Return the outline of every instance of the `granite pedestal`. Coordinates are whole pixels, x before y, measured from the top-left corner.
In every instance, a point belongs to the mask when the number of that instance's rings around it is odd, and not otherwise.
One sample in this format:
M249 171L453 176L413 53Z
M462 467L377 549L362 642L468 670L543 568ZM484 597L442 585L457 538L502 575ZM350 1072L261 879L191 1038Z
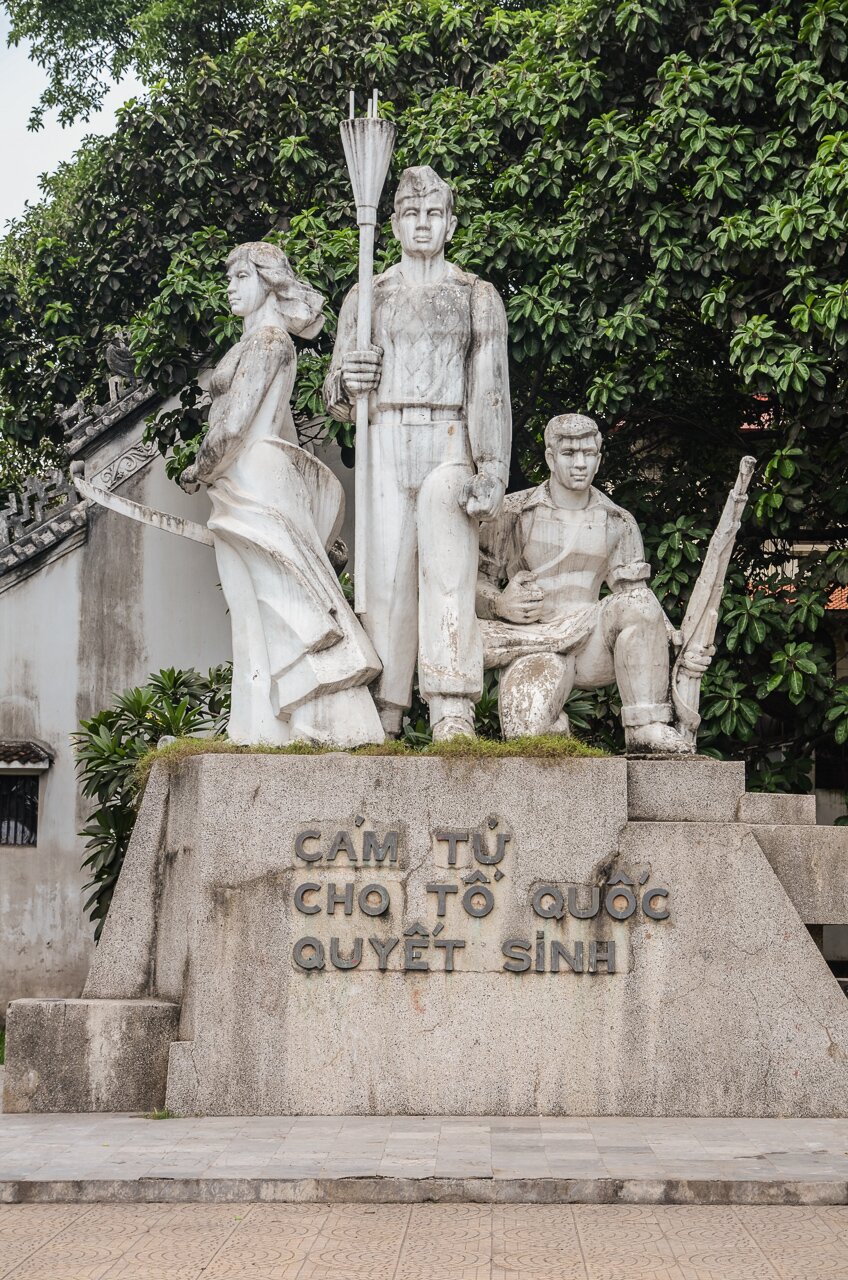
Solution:
M181 1114L264 1115L845 1116L848 1112L848 1005L801 918L824 896L822 877L805 877L798 903L776 872L829 862L831 882L838 886L848 862L848 833L821 853L808 806L745 798L743 766L706 760L520 759L477 761L332 755L313 757L208 754L153 773L84 995L87 1006L120 1000L123 1021L150 1018L151 1001L181 1009L167 1061L145 1075L150 1102ZM115 1109L115 1097L61 1084L51 1063L50 1022L38 1019L37 1002L14 1003L4 1104L9 1111L76 1109ZM80 1034L62 1079L89 1077L97 1046Z

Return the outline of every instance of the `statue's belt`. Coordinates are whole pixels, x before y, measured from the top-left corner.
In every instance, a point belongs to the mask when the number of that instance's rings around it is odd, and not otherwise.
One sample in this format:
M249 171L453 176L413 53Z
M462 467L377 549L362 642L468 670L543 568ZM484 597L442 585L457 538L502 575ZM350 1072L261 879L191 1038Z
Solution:
M403 407L378 407L374 412L371 426L390 426L423 425L465 421L465 412L463 406L432 407L424 406L405 406Z

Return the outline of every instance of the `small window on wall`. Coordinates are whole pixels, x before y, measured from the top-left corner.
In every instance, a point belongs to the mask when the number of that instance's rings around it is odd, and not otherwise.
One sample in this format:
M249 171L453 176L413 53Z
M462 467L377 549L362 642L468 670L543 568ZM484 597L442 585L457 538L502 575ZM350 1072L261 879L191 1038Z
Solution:
M0 776L0 845L13 846L34 846L37 842L39 775L14 774L10 776Z

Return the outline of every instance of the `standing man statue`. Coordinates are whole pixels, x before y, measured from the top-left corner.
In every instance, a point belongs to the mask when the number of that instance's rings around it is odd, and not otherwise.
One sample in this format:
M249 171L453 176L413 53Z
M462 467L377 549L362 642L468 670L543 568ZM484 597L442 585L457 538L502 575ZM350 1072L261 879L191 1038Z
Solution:
M367 605L362 621L384 667L372 689L386 734L399 734L404 710L411 705L413 677L417 655L421 695L428 701L434 740L473 734L473 705L482 692L483 654L475 607L480 521L496 518L504 496L509 467L511 430L505 310L494 287L445 260L445 248L456 227L451 189L428 165L404 170L396 192L392 228L402 248L401 261L374 280L371 348L356 350L357 286L345 298L324 396L329 413L340 421L350 421L357 394L370 393L368 468Z
M562 706L573 689L595 689L616 680L620 694L627 749L631 753L686 753L695 748L672 723L674 717L670 687L670 641L675 636L660 604L648 584L651 568L645 560L642 538L634 517L592 486L601 457L601 435L594 420L580 414L554 416L545 429L546 458L551 477L536 488L509 495L499 518L483 530L478 600L487 666L501 668L499 691L502 732L508 738L569 730ZM693 642L681 654L687 670L699 678L710 664L712 649ZM605 583L610 593L599 597Z

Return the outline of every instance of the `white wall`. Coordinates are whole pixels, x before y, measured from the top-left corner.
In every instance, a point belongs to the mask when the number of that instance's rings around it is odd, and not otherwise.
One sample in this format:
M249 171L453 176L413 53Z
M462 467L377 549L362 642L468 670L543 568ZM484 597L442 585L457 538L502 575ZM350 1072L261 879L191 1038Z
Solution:
M79 906L81 842L76 841L77 786L67 736L76 719L77 691L79 573L82 553L79 548L0 596L0 650L4 682L0 690L0 737L30 738L46 742L56 753L55 763L40 780L38 845L31 847L0 846L0 1009L13 995L72 993L84 979L88 958L88 935Z
M92 927L81 911L83 840L76 834L87 819L87 808L80 798L69 737L80 721L108 705L114 694L145 681L150 672L165 666L194 666L203 670L230 658L229 624L212 549L135 523L100 507L90 511L86 541L0 593L0 738L32 738L50 745L56 759L41 781L38 841L35 847L0 846L0 1021L9 999L24 996L79 995L91 955ZM120 494L203 522L209 508L205 495L186 496L166 477L159 457L120 486ZM141 426L113 432L87 465L91 475L140 438Z

